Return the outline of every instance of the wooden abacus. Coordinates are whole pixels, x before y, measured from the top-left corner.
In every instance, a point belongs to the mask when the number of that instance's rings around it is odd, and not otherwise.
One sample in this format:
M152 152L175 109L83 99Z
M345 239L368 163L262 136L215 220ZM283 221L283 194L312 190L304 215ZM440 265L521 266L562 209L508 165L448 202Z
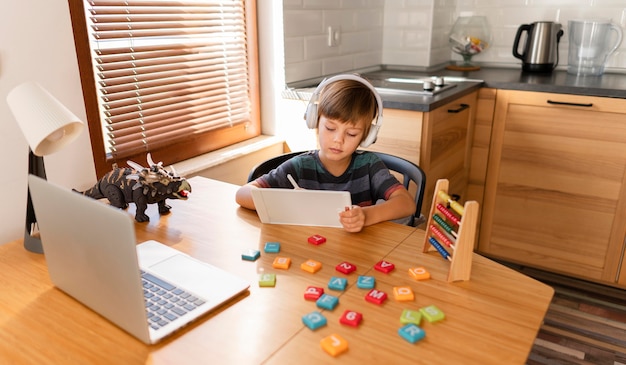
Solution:
M466 281L470 279L474 243L476 235L478 212L478 203L474 201L467 201L464 206L454 200L448 195L449 181L445 179L439 179L436 184L429 217L427 221L423 252L427 252L435 250L451 263L449 270L447 282Z

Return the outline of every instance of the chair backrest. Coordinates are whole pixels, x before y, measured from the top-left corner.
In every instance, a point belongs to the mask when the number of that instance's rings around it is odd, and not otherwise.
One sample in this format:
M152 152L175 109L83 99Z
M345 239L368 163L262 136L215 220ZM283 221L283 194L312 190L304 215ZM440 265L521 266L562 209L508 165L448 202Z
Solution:
M304 153L304 151L297 152L291 152L283 154L276 156L264 161L252 168L249 173L247 182L250 182L267 173L289 159L300 154Z
M408 223L411 226L418 226L426 221L425 220L421 213L422 203L425 190L426 178L424 171L419 166L412 162L401 157L380 152L374 152L383 162L389 170L394 171L402 175L402 182L405 188L409 191L411 182L415 183L416 189L414 197L416 208L415 212Z
M421 214L422 203L425 189L426 177L424 171L417 165L412 162L400 157L380 152L372 151L382 160L389 170L394 171L402 175L402 183L408 191L412 182L416 185L415 200L416 208L415 212L410 218L407 224L411 226L417 226L426 221ZM304 152L303 150L298 152L291 152L276 156L265 161L252 168L248 176L248 182L252 181L275 168L287 160Z

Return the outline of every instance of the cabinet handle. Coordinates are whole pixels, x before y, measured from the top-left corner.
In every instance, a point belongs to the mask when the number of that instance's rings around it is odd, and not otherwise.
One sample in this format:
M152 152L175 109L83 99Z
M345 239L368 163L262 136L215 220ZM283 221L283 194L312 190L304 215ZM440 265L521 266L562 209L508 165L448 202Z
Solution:
M579 103L563 102L550 100L546 100L548 104L559 105L580 106L578 107L591 107L594 105L591 103Z
M460 104L460 107L457 109L448 109L448 113L458 113L470 107L469 106L468 104Z

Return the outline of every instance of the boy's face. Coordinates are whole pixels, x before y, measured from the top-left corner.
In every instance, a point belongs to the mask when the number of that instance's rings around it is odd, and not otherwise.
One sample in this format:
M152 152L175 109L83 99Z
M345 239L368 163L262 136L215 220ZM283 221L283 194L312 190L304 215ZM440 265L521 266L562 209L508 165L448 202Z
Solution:
M352 154L359 146L364 136L364 129L361 123L351 124L353 123L343 123L339 121L327 118L322 114L319 119L318 130L318 135L320 147L320 152L322 156L330 160L340 160L347 157L350 158Z

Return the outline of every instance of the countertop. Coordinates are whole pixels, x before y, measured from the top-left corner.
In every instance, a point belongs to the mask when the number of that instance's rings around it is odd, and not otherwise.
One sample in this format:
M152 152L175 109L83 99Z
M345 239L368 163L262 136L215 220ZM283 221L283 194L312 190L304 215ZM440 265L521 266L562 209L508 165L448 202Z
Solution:
M435 74L429 73L400 70L378 70L359 74L369 80L378 91L382 99L384 108L410 110L427 112L435 109L469 93L478 89L484 85L483 80L470 80L462 82L453 82L454 86L450 89L434 95L421 95L407 91L412 90L422 89L421 85L402 83L397 83L385 81L389 78L397 78L416 79L429 78ZM302 87L296 87L288 88L282 92L282 98L307 101L310 100L315 89L322 80L315 80L311 85Z
M565 71L558 70L547 74L523 72L519 69L509 68L484 68L478 71L470 72L456 72L446 70L442 73L454 76L463 76L468 78L485 80L483 86L491 88L516 90L546 92L618 98L626 98L626 74L605 74L601 76L578 76L569 74Z
M483 87L502 89L558 93L618 98L626 99L626 74L612 74L606 73L601 76L582 76L570 75L564 70L556 70L551 73L532 73L524 72L517 68L506 68L484 67L477 71L465 72L453 71L445 69L427 72L393 68L384 66L377 70L360 74L373 82L374 86L378 87L378 83L388 78L424 78L432 76L442 76L446 79L453 80L455 87L435 95L420 95L403 92L396 93L379 90L385 108L421 111L427 112ZM286 98L298 98L302 100L308 100L314 88L287 89L283 94Z

